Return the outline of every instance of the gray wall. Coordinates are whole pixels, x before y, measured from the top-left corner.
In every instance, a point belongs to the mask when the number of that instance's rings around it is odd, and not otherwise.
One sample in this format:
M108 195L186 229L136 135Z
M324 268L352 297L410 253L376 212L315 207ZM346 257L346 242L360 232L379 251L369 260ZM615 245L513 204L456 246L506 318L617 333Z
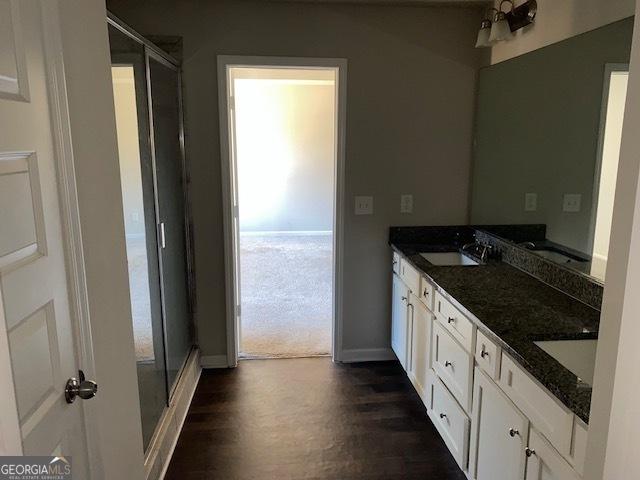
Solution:
M477 224L547 223L549 239L584 252L588 251L595 171L605 63L628 63L633 26L633 19L627 19L483 69L480 73L476 127L471 222ZM562 212L563 193L582 193L582 207L579 213ZM524 212L525 193L538 193L538 207L536 212Z
M475 9L366 6L224 0L219 1L113 0L107 3L113 12L142 33L184 36L184 69L187 152L192 171L191 195L193 206L197 284L197 320L200 346L204 355L217 355L226 353L223 232L216 64L216 54L330 57L348 58L348 79L344 254L344 349L389 348L391 275L388 230L389 225L454 224L467 223L472 128L477 70L486 53L473 48L481 13ZM369 194L375 197L374 216L353 216L353 196ZM401 193L414 193L414 215L400 215L399 202Z

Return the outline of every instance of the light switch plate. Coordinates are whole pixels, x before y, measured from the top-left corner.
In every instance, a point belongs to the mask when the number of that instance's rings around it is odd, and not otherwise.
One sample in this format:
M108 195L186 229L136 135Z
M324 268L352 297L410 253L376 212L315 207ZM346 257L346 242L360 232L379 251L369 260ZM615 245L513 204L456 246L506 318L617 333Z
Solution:
M355 215L373 215L373 196L355 196Z
M563 194L563 212L575 213L580 212L581 208L581 194Z
M409 194L403 194L402 196L401 194L400 211L402 213L412 213L413 211L413 195Z
M532 212L537 210L537 193L525 193L525 201L524 210L528 212Z

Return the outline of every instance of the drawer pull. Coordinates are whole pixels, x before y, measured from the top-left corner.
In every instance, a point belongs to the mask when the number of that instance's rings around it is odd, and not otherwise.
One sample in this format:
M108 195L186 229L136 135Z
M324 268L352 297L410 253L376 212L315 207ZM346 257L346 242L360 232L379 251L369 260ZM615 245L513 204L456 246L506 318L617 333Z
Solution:
M423 296L426 297L428 294L428 292L426 288L425 288L423 292Z
M445 361L445 367L448 367L453 366L452 362L448 361Z
M515 437L516 435L520 435L520 434L519 430L512 428L509 429L509 434L511 437Z
M451 317L448 317L447 323L448 322L450 324L455 322L455 318Z
M483 346L480 354L481 358L485 358L485 357L489 356L489 352L486 351L484 345Z
M536 455L536 454L535 450L531 449L528 446L525 450L525 455L528 457L532 457L530 456Z
M442 419L447 418L447 415L444 413L440 413L439 416Z

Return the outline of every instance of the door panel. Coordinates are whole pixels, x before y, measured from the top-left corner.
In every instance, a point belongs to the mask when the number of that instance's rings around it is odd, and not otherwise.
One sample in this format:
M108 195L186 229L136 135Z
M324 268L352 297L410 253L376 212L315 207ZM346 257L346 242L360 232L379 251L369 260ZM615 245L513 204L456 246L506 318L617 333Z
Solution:
M399 276L393 274L392 313L391 345L402 367L406 369L407 353L407 332L408 310L407 306L409 291L402 281Z
M147 53L148 70L151 99L151 109L154 161L156 174L157 221L160 228L160 258L167 366L168 385L171 390L193 344L193 333L188 293L188 280L187 263L184 172L181 140L180 93L179 72L159 58Z
M525 472L525 456L524 451L527 444L529 425L528 420L484 372L476 367L473 411L470 465L469 472L472 479L477 480L523 480Z
M526 480L580 480L580 477L555 449L535 430L532 428L530 432L529 445L529 451L530 455L527 460L527 471Z
M0 129L0 256L0 294L2 298L4 325L8 341L23 450L24 454L49 455L56 453L73 456L74 476L86 479L88 463L82 401L68 405L64 399L65 379L77 376L76 339L76 326L70 310L65 248L59 202L56 157L53 145L53 127L49 110L50 94L44 48L43 19L39 1L24 2L0 0L0 12L3 40L0 44Z
M411 301L414 308L413 314L412 335L411 348L412 346L411 363L411 371L415 387L422 398L426 398L427 374L430 367L431 345L431 337L432 333L431 328L432 318L431 314L423 304L419 301L418 297L411 295Z

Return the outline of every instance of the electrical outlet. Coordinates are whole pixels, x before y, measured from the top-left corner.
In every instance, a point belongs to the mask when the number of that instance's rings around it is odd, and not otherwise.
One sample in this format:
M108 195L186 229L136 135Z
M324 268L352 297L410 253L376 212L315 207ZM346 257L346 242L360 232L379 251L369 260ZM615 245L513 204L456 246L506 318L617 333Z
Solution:
M537 193L525 193L525 201L524 210L528 212L532 212L537 210Z
M373 215L373 196L355 196L355 215Z
M412 213L413 211L413 195L409 194L403 194L402 196L401 194L400 211L402 213Z
M563 212L575 213L580 212L581 208L581 194L563 194Z

